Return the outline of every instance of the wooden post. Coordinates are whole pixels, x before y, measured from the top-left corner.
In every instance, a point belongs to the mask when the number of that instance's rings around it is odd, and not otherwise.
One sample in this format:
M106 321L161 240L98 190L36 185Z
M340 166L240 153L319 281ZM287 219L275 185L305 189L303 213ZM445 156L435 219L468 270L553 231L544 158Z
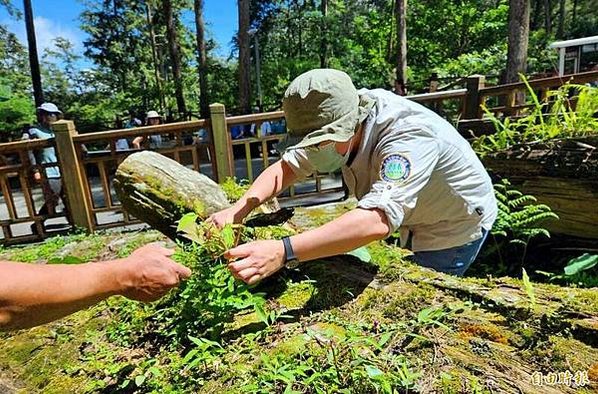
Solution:
M215 154L214 158L216 162L217 178L218 183L222 183L228 177L234 176L234 163L232 151L231 138L227 126L225 111L225 106L222 104L216 103L210 105L210 111L211 125Z
M436 73L432 73L429 80L429 93L436 92L438 89L439 85L438 74ZM431 103L431 107L435 112L440 114L440 112L442 109L442 100L437 100L439 101L434 101Z
M466 94L464 111L463 116L464 119L480 119L482 116L481 104L482 104L480 92L480 89L484 87L485 81L485 76L481 75L472 75L466 78L466 82L467 94Z
M438 74L436 73L432 73L430 78L429 81L429 93L436 92L438 89L439 85Z
M77 135L73 121L61 120L52 124L52 128L55 134L56 149L61 171L62 182L71 216L73 220L73 225L84 229L88 231L93 231L93 223L91 210L88 204L88 200L85 196L85 189L80 165L73 141L73 136Z

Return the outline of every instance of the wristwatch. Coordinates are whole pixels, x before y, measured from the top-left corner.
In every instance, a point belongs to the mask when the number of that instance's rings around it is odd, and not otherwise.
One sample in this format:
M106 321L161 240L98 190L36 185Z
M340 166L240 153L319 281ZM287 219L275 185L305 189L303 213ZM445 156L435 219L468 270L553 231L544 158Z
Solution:
M284 266L289 269L294 269L298 267L300 262L299 261L295 255L291 244L290 239L288 236L286 236L282 238L282 240L284 245L285 255L285 259L283 263Z

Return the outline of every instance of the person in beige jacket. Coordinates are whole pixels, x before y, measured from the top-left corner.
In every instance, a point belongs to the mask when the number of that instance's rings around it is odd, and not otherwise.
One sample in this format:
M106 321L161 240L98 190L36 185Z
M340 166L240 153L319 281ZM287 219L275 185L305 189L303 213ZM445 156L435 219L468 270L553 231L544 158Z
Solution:
M420 265L461 276L475 259L497 216L497 207L490 178L470 146L449 123L433 112L416 103L381 89L357 91L348 75L340 71L328 69L316 69L300 75L290 85L284 95L283 104L289 137L283 158L269 167L259 176L244 196L233 206L212 215L210 220L217 225L241 222L252 209L276 195L296 181L316 172L325 173L340 169L350 192L356 196L358 203L355 209L320 227L279 241L255 241L229 250L226 255L230 260L229 268L236 277L249 283L254 283L286 266L295 266L300 262L347 252L375 240L382 239L399 230L402 244L413 249L413 260Z

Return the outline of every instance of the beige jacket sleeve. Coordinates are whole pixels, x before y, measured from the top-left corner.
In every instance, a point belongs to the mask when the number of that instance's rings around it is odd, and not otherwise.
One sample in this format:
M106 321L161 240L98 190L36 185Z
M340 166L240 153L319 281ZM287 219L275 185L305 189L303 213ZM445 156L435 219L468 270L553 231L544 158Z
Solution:
M398 229L406 216L415 208L419 193L428 182L439 158L439 147L434 135L430 132L419 128L410 130L389 133L379 141L372 159L372 170L377 172L377 181L373 183L371 190L358 202L358 207L366 209L379 209L385 212L390 226L389 235Z

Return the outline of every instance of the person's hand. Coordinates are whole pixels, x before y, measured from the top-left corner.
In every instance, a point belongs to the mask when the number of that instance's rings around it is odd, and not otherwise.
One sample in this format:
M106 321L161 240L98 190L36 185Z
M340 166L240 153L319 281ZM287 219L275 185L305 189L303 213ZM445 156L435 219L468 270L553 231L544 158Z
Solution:
M229 260L228 267L234 277L243 281L251 285L271 275L283 267L284 257L284 245L282 241L278 240L265 240L252 242L238 246L225 252L224 257Z
M42 179L41 174L39 171L37 171L33 173L33 178L36 183L41 183Z
M232 206L222 210L211 215L206 221L213 224L219 228L223 227L227 224L236 224L241 223L244 217L238 208Z
M173 250L167 249L156 244L149 244L134 251L123 263L124 273L121 279L124 283L124 289L121 294L122 295L133 300L148 302L155 301L164 295L172 288L178 286L181 280L188 278L191 274L191 270L183 265L176 263L169 258L173 254Z

